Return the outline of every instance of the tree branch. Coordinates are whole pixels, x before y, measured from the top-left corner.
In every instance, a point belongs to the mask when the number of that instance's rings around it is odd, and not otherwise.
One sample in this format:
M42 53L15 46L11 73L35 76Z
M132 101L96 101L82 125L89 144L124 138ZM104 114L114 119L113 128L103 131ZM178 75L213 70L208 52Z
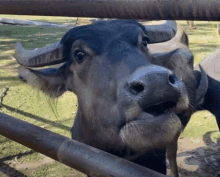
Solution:
M2 106L3 99L7 94L8 89L9 91L9 87L6 87L0 96L0 109Z

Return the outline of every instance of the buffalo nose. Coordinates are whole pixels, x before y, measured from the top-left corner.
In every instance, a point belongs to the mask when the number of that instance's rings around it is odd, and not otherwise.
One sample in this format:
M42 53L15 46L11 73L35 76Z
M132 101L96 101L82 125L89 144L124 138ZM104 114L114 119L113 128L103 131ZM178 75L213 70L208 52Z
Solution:
M139 69L133 73L131 77L128 82L130 92L131 92L136 95L140 93L148 91L149 92L157 90L157 88L162 87L168 87L173 88L169 91L176 90L178 90L180 80L179 82L179 80L171 71L165 68L158 66L150 66L146 67Z

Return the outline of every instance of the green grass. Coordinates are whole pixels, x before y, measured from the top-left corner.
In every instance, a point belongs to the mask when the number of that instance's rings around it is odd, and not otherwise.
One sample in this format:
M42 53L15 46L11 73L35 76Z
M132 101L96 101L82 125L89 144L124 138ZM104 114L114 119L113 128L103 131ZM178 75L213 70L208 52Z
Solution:
M61 38L66 29L58 28L41 27L31 26L22 26L0 25L0 94L9 85L9 90L3 101L3 105L0 109L2 112L10 115L65 136L70 137L70 132L77 109L77 99L75 95L71 93L66 93L57 100L52 100L40 92L27 85L20 82L17 76L17 69L20 67L15 60L15 44L19 40L26 49L31 49L38 48L57 41ZM216 23L212 22L208 23L204 22L195 22L195 30L187 30L189 37L191 51L192 50L195 57L195 64L199 63L203 57L216 49L220 46L220 38L216 33ZM12 162L23 163L37 162L42 158L39 154L24 146L2 136L0 136L0 159L6 164L12 166ZM195 113L187 127L181 135L183 137L197 137L201 138L209 132L218 130L214 117L207 111ZM19 170L20 172L32 177L51 176L83 176L82 174L58 162L41 166L32 170L28 169ZM0 17L9 18L35 20L58 23L60 24L73 22L76 18L62 17L23 16L16 16L0 15ZM184 26L185 26L187 22L183 21L178 22ZM214 141L219 135L215 133L213 136Z
M75 17L59 17L55 16L57 17L49 16L41 16L25 15L21 15L23 16L17 15L0 15L0 18L8 18L13 19L30 20L35 21L48 22L60 24L68 23L73 24L75 23L76 19Z
M189 46L192 51L194 55L194 57L195 65L199 63L203 57L207 55L211 52L220 47L220 36L217 35L217 22L207 22L196 21L194 22L195 26L195 29L189 30L191 29L186 29L186 31L189 37L189 41L190 45ZM186 21L179 21L178 23L185 27L186 27Z
M26 49L31 49L38 48L57 41L62 37L66 29L30 26L1 25L0 28L0 95L8 85L9 90L3 101L3 105L0 109L2 112L28 122L52 131L71 138L70 132L77 109L77 99L75 95L71 93L66 93L56 100L52 100L45 95L29 86L20 82L17 76L17 69L20 67L14 58L15 56L15 45L18 40L24 45ZM24 163L36 162L41 158L37 152L31 153L31 149L10 140L0 135L0 159L6 159L2 162L8 164L12 163L17 156L17 163ZM29 176L45 176L47 170L47 166L35 169L32 172L23 170L23 173ZM69 20L69 18L61 18L61 20L54 17L42 20L41 20L42 16L34 19L44 21L55 22L65 22ZM65 176L79 175L82 176L82 174L70 168L66 171ZM61 168L67 168L66 166L59 163L59 167L55 166L50 168L51 170L59 172ZM33 20L33 17L27 19ZM9 18L8 16L4 18Z
M214 51L218 48L220 47L220 36L217 35L217 22L206 22L196 21L194 22L195 26L195 28L191 30L191 29L186 28L186 21L178 21L178 23L182 25L186 30L187 33L189 37L189 45L190 49L193 53L194 57L194 62L196 66L202 59L204 57ZM207 132L218 131L218 128L216 122L215 117L207 111L201 111L196 113L192 116L192 117L189 123L181 135L182 138L204 138L204 136L207 136ZM220 133L216 132L211 134L211 138L215 141L216 141L216 137L219 137Z

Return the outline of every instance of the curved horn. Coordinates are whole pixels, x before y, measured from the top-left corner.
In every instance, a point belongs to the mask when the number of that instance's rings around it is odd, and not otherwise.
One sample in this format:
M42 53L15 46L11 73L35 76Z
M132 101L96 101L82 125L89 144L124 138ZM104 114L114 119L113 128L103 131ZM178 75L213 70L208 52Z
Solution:
M200 83L196 91L196 102L198 106L204 97L207 91L208 87L208 79L207 75L205 71L200 64L199 67L201 71L201 78ZM195 72L197 71L194 71L195 76L196 74ZM198 70L197 72L199 72Z
M26 67L40 67L49 65L53 64L57 64L63 62L65 58L64 59L63 52L63 45L59 42L54 43L41 48L39 48L32 50L25 50L20 42L17 42L16 47L16 59L18 63Z
M149 39L149 44L158 43L164 42L169 40L173 38L175 36L177 29L177 25L175 21L173 20L169 20L164 23L165 24L153 25L144 25L145 29L146 29L146 33Z

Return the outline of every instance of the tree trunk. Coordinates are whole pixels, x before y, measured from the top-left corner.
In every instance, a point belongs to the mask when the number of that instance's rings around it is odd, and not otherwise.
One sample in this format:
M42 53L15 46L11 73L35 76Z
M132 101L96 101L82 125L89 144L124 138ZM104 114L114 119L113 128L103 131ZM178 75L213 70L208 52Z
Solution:
M187 26L189 29L193 29L194 27L194 21L187 21Z
M217 23L217 34L220 35L220 23Z

